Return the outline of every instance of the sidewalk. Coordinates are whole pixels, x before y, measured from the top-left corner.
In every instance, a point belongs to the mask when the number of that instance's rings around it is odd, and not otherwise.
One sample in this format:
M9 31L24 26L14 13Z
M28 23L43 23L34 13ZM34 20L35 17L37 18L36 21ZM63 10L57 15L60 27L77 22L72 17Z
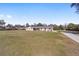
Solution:
M79 35L78 34L66 33L64 32L62 33L71 39L79 43Z

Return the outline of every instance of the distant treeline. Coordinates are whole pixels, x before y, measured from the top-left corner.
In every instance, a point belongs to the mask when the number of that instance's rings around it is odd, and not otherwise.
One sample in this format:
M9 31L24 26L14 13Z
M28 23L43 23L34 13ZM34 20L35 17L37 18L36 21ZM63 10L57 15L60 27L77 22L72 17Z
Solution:
M50 24L49 25L40 23L37 24L35 23L31 25L28 24L30 23L26 23L25 25L16 24L14 25L10 24L4 25L7 23L3 20L0 20L0 30L20 30L18 29L23 30L27 27L36 26L53 26L53 29L56 30L64 30L75 31L79 31L79 24L70 23L68 24L62 25Z

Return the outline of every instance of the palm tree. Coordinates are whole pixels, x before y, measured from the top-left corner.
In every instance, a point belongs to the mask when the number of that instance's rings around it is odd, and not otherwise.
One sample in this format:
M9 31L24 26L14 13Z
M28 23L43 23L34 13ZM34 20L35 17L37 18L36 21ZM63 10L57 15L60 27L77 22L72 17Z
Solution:
M76 8L76 12L79 13L79 3L73 3L72 2L71 7L75 7Z

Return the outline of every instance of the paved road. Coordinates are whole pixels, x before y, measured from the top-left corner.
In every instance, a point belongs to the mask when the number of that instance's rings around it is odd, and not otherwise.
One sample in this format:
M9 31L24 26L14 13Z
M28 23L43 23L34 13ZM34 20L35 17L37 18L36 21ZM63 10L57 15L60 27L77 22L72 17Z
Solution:
M63 32L63 34L67 36L73 40L79 43L79 34L67 33Z

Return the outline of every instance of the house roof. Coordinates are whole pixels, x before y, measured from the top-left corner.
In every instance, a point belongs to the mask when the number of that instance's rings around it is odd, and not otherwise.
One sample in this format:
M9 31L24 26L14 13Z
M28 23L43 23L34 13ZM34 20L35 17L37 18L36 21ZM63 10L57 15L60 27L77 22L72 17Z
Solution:
M32 28L53 28L53 26L29 26Z

